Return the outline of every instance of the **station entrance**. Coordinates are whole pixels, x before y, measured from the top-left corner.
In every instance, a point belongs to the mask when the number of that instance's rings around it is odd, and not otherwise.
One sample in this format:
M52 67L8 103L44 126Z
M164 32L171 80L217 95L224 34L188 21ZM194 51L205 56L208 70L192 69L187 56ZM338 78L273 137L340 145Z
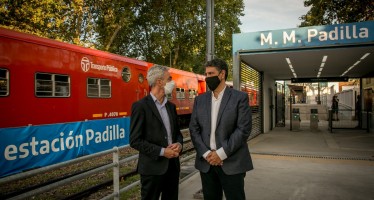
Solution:
M312 127L311 120L316 119L318 123L329 123L329 127L333 129L346 128L365 128L371 131L374 123L372 109L374 82L374 21L309 27L236 34L233 35L233 85L235 89L245 91L254 86L258 88L257 100L258 109L253 109L254 118L261 117L258 121L254 120L253 127L255 131L266 132L271 131L274 126L290 126L291 131L297 128L296 119L293 127L293 119L297 118L300 122L308 121L308 128ZM339 112L335 111L331 103L335 95L338 101ZM252 77L248 75L249 69L258 73L259 83ZM352 81L357 83L352 85L343 85ZM329 83L336 83L333 88ZM258 115L254 111L258 110ZM310 94L311 90L314 94Z

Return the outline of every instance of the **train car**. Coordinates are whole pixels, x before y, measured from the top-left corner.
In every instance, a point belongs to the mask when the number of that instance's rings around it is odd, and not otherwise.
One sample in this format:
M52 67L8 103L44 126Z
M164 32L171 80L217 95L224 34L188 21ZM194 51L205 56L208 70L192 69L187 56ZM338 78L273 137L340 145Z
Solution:
M6 176L24 171L74 159L78 157L111 149L116 146L129 145L129 126L131 118L131 109L132 103L148 95L150 90L146 77L147 70L154 64L152 63L56 41L18 32L0 28L0 173L0 178ZM176 87L169 99L176 104L182 122L186 123L192 111L193 102L196 95L205 91L204 77L193 73L170 68L170 73L176 83Z
M258 95L258 89L256 87L252 86L242 85L240 90L248 94L249 101L249 105L252 107L258 107L258 98L257 93ZM232 88L233 88L233 82L231 81L226 81L226 85L227 85Z
M202 93L206 91L205 77L204 76L176 69L170 68L169 72L176 84L176 86L173 91L171 95L168 95L168 99L172 102L176 104L177 114L179 115L180 123L182 127L186 127L188 124L192 110L195 97Z
M132 103L149 94L149 88L146 78L147 69L154 64L148 62L69 44L22 33L1 28L0 33L0 128L59 123L130 116ZM204 77L193 73L175 69L169 69L176 84L171 100L177 105L178 114L185 116L191 114L194 96L205 91Z

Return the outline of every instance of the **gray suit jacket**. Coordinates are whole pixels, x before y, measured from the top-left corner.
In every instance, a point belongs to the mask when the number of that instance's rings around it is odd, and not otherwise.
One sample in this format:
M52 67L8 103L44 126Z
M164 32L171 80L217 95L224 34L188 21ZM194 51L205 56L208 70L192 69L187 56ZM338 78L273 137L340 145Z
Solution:
M245 172L253 169L252 159L251 159L247 143L247 140L250 134L252 125L251 112L248 99L248 95L246 93L226 87L222 99L217 119L216 138L217 149L222 147L228 157L223 161L222 169L226 174L231 175ZM193 111L189 127L192 141L196 151L195 167L200 171L205 173L209 171L210 165L204 158L202 155L210 149L211 119L212 92L207 92L195 98Z

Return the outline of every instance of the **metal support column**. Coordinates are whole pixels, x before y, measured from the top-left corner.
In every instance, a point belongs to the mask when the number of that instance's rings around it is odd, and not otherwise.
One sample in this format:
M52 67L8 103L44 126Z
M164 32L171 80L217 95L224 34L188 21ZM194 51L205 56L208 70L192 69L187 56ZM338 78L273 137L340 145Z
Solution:
M206 0L207 8L207 19L206 17L207 23L207 36L206 34L207 42L207 48L206 57L206 61L209 61L213 59L214 57L214 17L214 0Z
M115 194L114 199L115 200L119 200L120 189L119 178L119 151L118 147L114 147L113 158L113 163L115 164L113 168L113 193Z
M237 90L240 90L241 75L240 70L240 56L239 52L235 52L233 58L233 88Z

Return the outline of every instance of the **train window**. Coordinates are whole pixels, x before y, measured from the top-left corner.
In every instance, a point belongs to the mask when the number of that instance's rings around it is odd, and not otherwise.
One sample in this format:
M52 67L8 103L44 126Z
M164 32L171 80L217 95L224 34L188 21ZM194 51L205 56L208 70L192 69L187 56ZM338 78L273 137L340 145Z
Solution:
M181 98L181 91L180 93L181 89L182 88L176 88L176 98L179 99Z
M110 98L111 96L111 81L107 79L101 79L100 82L100 97L105 98Z
M176 98L179 99L184 99L185 97L185 90L182 88L176 88Z
M70 96L70 80L69 76L63 75L56 75L54 76L55 80L55 96L63 97L67 97Z
M138 81L141 83L143 83L144 79L144 75L140 73L138 77Z
M1 69L0 67L0 96L8 96L9 94L9 73L7 69Z
M185 99L185 89L181 88L181 99Z
M69 97L70 95L70 77L67 75L54 74L44 73L36 73L35 78L35 93L37 97Z
M166 94L167 99L170 100L172 99L172 93L170 94Z
M128 82L130 81L131 77L131 72L129 67L124 67L122 71L122 77L123 81Z
M111 81L107 79L93 78L88 78L87 81L87 95L88 97L99 98L110 98L111 96Z
M196 92L197 94L196 90L190 89L189 90L189 99L194 99L196 96Z

